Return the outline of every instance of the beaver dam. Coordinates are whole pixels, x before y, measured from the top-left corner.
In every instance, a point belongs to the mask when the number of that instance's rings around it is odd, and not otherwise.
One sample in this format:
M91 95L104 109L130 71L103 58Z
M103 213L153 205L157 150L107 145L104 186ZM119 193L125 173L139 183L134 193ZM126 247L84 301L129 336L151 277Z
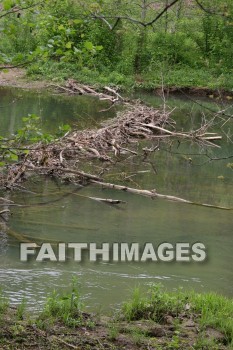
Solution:
M20 90L14 92L9 89L1 95L1 131L5 138L1 140L1 146L6 148L0 154L2 178L0 199L0 237L1 241L0 258L0 285L12 305L19 305L25 297L29 308L35 311L44 304L46 297L55 289L65 293L71 281L71 276L77 277L85 303L91 311L99 310L99 304L107 313L129 297L129 291L139 284L146 292L151 284L160 281L170 290L175 290L180 286L186 290L193 289L199 292L214 291L232 297L232 271L229 267L232 259L232 211L187 204L187 200L228 208L232 208L232 145L229 141L231 123L216 117L186 99L168 97L165 112L160 99L152 95L136 95L154 108L139 103L112 108L109 112L99 112L108 108L109 103L87 96L54 95L46 92L38 93ZM88 242L94 242L100 246L106 241L110 244L124 242L128 244L138 242L143 249L146 242L151 242L156 247L162 242L187 242L191 245L196 242L203 242L207 250L208 259L203 263L169 263L157 262L91 263L88 259L80 265L71 258L66 264L48 262L35 264L34 259L25 263L19 261L19 242L51 243L53 247L59 242ZM40 117L36 131L40 128L42 136L52 132L53 139L34 142L29 140L13 137L26 126L22 118L31 112ZM58 138L56 131L61 123L72 125L74 130ZM212 109L223 110L223 106L216 107L213 101L199 101ZM7 151L13 151L19 158L7 159ZM203 139L222 136L222 140ZM153 122L157 129L150 127ZM116 116L116 109L121 111Z
M7 172L2 172L2 186L8 189L14 188L31 174L41 174L56 177L66 181L82 185L87 185L91 183L107 188L111 188L146 196L153 198L155 197L177 201L189 204L195 204L213 207L212 205L196 203L188 200L172 196L160 194L153 190L145 190L112 184L104 181L104 179L109 170L117 164L126 162L134 157L140 158L144 161L154 152L159 152L161 142L165 142L171 145L174 140L180 142L187 141L198 144L204 147L221 147L216 142L223 138L219 135L208 131L213 121L203 124L198 130L184 131L180 131L176 129L176 123L171 117L171 112L162 111L153 107L149 107L137 102L134 104L129 104L126 110L119 112L117 117L108 121L103 123L99 129L67 132L63 137L48 144L40 143L28 146L17 145L13 144L5 147L22 150L26 149L27 154L21 153L21 161L13 165L8 167ZM97 200L104 201L114 204L120 203L111 199L97 198ZM85 171L88 167L89 171Z

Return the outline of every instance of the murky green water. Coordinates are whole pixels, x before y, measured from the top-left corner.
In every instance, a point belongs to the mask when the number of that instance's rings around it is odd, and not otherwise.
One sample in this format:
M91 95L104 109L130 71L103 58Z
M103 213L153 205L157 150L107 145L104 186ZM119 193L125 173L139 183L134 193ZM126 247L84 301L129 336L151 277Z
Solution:
M86 128L97 124L103 119L111 117L115 114L115 109L113 108L109 111L100 112L109 107L108 103L99 100L93 97L81 96L73 96L59 95L38 91L40 92L18 89L9 89L0 87L0 127L1 135L9 135L22 126L22 118L28 116L28 114L37 114L41 119L41 128L47 132L53 132L57 131L59 126L65 124L76 126L76 128Z
M8 224L11 230L25 236L32 241L39 237L41 241L112 243L117 242L138 242L142 247L147 241L157 245L163 242L203 242L206 246L208 259L203 263L165 263L159 262L141 263L131 262L106 263L102 262L92 263L86 260L81 263L74 262L72 258L65 263L37 262L33 261L24 263L19 261L19 249L17 241L2 234L0 260L0 279L1 287L11 300L17 303L25 297L30 305L37 306L43 302L48 292L55 288L62 291L67 290L73 276L77 276L80 283L80 289L86 304L93 309L114 307L129 296L133 287L140 285L144 288L155 282L161 282L171 290L180 287L202 291L215 291L233 297L232 249L233 245L232 222L232 212L159 200L154 200L134 195L92 187L77 189L70 185L61 185L47 179L43 181L31 181L27 188L38 195L22 192L12 194L12 199L19 203L34 204L30 207L15 208ZM151 161L158 174L155 174L150 163L138 163L135 159L125 167L116 170L135 174L127 184L132 187L156 188L158 192L178 196L195 201L224 206L233 207L233 170L226 164L233 162L230 158L219 161L205 162L209 159L199 154L203 152L196 146L186 143L182 145L175 143L170 153L166 144L161 145L161 150L155 154ZM1 130L9 134L20 124L20 117L30 112L43 116L46 127L51 130L60 123L76 124L85 114L85 125L90 125L95 120L101 120L105 116L97 111L106 107L94 99L75 97L63 97L17 92L1 91L1 105L9 103L16 96L18 103L0 110ZM207 112L204 108L196 106L190 101L171 97L168 102L171 108L177 107L173 117L184 128L196 124ZM233 152L233 145L225 138L221 149L207 150L212 157L230 156ZM120 199L127 202L118 208L91 200L86 196ZM148 95L143 97L157 106L162 100ZM228 121L224 130L229 137L232 132L232 125ZM114 175L109 181L119 180L119 175ZM214 103L202 102L207 106L216 107ZM107 117L115 114L111 111L107 113ZM44 205L34 205L41 202L48 203ZM192 163L186 159L192 157ZM18 99L19 93L23 96Z

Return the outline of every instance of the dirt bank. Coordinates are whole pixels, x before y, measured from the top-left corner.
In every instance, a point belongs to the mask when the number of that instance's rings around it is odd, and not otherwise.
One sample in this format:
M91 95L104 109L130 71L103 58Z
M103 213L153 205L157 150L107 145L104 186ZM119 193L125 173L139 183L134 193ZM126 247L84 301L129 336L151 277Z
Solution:
M26 69L22 68L13 68L6 71L0 69L0 87L3 86L15 87L29 89L42 89L51 88L51 81L41 80L32 80L28 77L26 73ZM182 87L182 88L174 86L175 87L165 87L163 92L167 95L184 95L196 97L204 97L216 100L226 100L231 101L233 98L233 92L222 89L211 89L203 87ZM162 91L161 88L147 88L145 87L141 88L136 86L136 90L141 90L147 92L153 92L157 95L161 95Z
M23 316L19 317L16 312L3 316L4 322L0 331L0 349L5 350L13 349L22 350L37 349L46 350L50 349L59 350L75 349L80 350L102 350L106 349L111 350L173 350L177 349L182 350L199 350L203 349L210 350L225 350L229 349L224 345L226 341L223 333L211 327L207 327L204 331L200 331L200 325L191 317L186 315L181 318L174 317L170 315L166 316L164 322L160 324L151 320L125 321L115 321L111 318L107 317L98 317L86 313L82 313L80 321L73 319L70 326L65 324L61 320L43 319L39 319L33 321Z
M47 88L49 82L45 81L35 81L29 80L26 74L26 70L21 68L13 68L15 69L1 70L0 71L0 86L4 87L5 86L22 88L33 89L43 89Z

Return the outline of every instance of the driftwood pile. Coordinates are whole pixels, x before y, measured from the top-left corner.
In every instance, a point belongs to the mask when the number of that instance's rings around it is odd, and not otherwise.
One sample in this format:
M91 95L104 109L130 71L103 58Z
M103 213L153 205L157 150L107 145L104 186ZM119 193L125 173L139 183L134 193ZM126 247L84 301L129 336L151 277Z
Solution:
M81 131L75 131L67 135L59 141L44 148L39 147L38 150L30 153L30 159L34 164L44 166L44 160L46 157L46 164L50 166L66 165L66 163L73 163L81 159L98 159L102 161L107 161L111 162L113 156L118 156L122 154L132 154L137 155L136 148L137 141L141 139L150 139L162 135L161 131L152 129L151 126L158 127L166 125L171 125L168 114L164 115L158 110L140 105L131 107L131 109L118 115L118 117L109 121L104 123L100 129L87 130Z
M28 173L51 175L77 183L84 185L90 184L94 184L103 188L110 188L115 190L127 192L152 198L159 198L178 202L188 204L228 210L233 209L201 203L196 203L182 198L158 193L156 190L146 190L113 184L105 182L103 178L104 170L103 164L109 164L117 162L124 162L125 157L137 157L141 156L146 157L152 152L159 150L160 140L177 139L187 140L204 145L220 147L212 142L216 140L220 140L221 136L207 132L208 125L204 125L200 129L189 132L177 132L175 129L175 122L170 118L170 114L141 104L131 105L128 110L120 113L116 118L104 123L101 128L97 129L81 131L76 131L68 133L62 138L54 142L47 145L43 144L38 144L31 149L21 162L9 168L7 177L5 181L4 187L10 189L20 186L19 184ZM122 203L122 201L110 199L89 197L91 199L110 204L117 204ZM2 216L6 214L5 210L9 211L9 206L19 206L19 204L7 203L0 205L3 209ZM93 169L98 169L98 173L94 174L83 171L87 164ZM148 140L144 148L140 147L141 140ZM152 146L148 149L148 143L151 141Z
M13 187L15 183L21 180L24 174L28 171L32 171L36 173L51 174L55 174L61 177L65 174L72 174L75 181L81 183L91 180L100 181L100 175L86 173L82 171L83 165L96 159L102 163L105 162L113 163L130 156L139 156L139 141L142 140L154 141L151 143L158 145L150 148L146 147L141 150L145 155L158 149L159 142L163 139L185 139L207 145L216 146L212 141L220 139L222 137L215 134L210 134L206 132L207 125L198 130L189 132L175 132L175 122L171 119L169 114L154 108L139 104L131 105L128 110L119 113L117 117L106 122L98 129L79 131L75 131L67 134L62 138L54 142L47 145L41 144L36 145L25 157L21 163L9 170L7 181L7 187Z
M114 89L110 87L106 86L102 89L106 92L99 92L93 87L88 85L82 84L73 79L68 79L65 85L66 86L63 86L55 84L48 85L54 87L59 90L59 93L64 92L70 94L87 95L97 97L101 100L109 101L112 105L116 103L126 102L126 100Z

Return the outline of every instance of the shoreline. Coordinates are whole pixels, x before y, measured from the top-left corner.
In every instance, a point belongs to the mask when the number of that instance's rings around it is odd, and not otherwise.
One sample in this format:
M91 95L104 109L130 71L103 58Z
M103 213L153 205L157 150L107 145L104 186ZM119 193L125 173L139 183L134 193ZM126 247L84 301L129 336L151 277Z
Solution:
M167 96L171 95L175 96L180 94L197 97L201 97L208 98L211 100L221 100L221 99L230 101L233 100L233 91L228 90L223 88L221 89L211 89L206 87L174 86L164 87L163 91L159 86L153 86L147 87L146 85L136 82L135 86L132 89L132 91L140 91L149 93L153 93L157 95L165 94ZM49 81L45 79L40 80L30 79L26 74L26 69L18 68L7 69L7 73L0 69L0 88L4 88L4 87L25 89L53 91L57 89L51 85L51 80ZM123 85L119 85L119 90L121 91L127 89L127 87ZM96 84L100 89L107 84L102 84L97 82Z
M232 300L213 293L205 294L198 294L194 292L184 292L179 289L175 292L168 292L159 284L154 284L146 294L135 288L130 300L124 302L120 309L111 316L107 316L101 313L95 314L87 313L80 300L80 295L73 282L71 292L60 296L56 291L48 298L43 309L35 317L31 317L24 302L17 307L10 307L0 294L0 320L2 324L0 331L0 349L5 350L13 349L26 350L35 347L43 350L52 349L56 350L69 349L88 350L92 349L99 350L107 349L114 350L148 350L230 350L233 342L233 325L231 317L233 306Z

